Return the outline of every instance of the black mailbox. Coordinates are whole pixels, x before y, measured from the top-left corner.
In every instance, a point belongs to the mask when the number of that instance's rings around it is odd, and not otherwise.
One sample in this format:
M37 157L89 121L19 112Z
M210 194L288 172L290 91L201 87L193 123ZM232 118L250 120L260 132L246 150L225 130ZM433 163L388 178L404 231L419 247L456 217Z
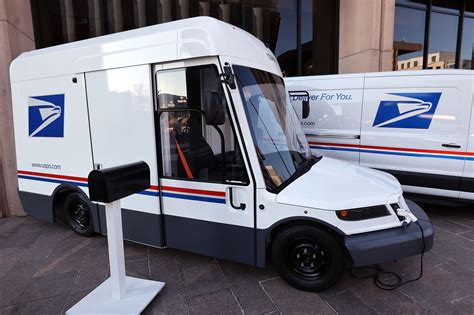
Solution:
M124 165L90 172L88 180L90 200L100 202L109 203L150 188L150 169L147 163L143 161Z

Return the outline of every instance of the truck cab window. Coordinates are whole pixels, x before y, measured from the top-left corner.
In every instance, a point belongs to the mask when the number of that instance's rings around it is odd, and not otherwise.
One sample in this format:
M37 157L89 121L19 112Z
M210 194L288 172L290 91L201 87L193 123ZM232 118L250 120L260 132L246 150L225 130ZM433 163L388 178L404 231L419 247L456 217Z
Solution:
M217 68L213 65L191 67L160 71L156 75L159 111L162 169L163 176L172 178L216 182L248 183L248 178L241 151L236 138L228 112L227 105L218 76ZM217 123L207 120L205 101L209 94L215 94L225 113L225 118Z

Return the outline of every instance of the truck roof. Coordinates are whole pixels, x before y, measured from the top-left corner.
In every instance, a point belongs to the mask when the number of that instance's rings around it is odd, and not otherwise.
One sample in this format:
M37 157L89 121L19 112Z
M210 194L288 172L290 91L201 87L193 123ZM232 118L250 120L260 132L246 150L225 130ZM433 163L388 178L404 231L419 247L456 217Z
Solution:
M195 17L98 37L32 51L22 54L13 61L10 67L10 78L13 82L60 76L107 69L180 60L185 59L208 56L232 56L251 61L266 68L275 70L276 59L271 51L259 40L249 33L232 25L210 17Z

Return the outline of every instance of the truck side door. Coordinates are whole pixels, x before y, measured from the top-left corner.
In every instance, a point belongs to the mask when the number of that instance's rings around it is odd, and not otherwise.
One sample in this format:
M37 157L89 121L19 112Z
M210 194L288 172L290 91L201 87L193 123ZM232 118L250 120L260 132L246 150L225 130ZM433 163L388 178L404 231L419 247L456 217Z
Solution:
M248 175L248 167L242 153L241 147L242 143L235 128L235 120L218 77L221 70L217 58L201 59L155 66L156 123L157 129L159 169L159 189L164 218L164 226L166 245L170 247L231 260L249 264L255 264L254 209L254 187ZM210 98L215 98L223 110L217 111L217 103L210 108L206 105Z
M326 76L319 78L290 78L286 80L290 100L297 111L301 111L303 102L309 101L309 115L301 120L302 127L313 150L323 155L359 163L360 127L363 93L363 77L353 76L346 76L342 78L333 78Z
M471 75L472 84L471 93L471 103L470 107L471 109L470 124L468 136L468 142L466 156L465 164L463 173L463 177L461 181L460 192L460 198L465 199L474 200L474 75ZM469 99L469 96L466 97Z
M362 120L361 149L361 164L388 171L397 177L407 192L437 195L455 198L459 197L459 187L463 169L467 143L467 137L470 108L466 105L465 93L468 81L460 75L428 75L386 76L378 74L366 77L365 93Z
M112 167L139 161L144 161L149 165L151 172L151 188L143 192L124 198L122 202L123 233L125 239L155 246L163 246L161 234L161 219L157 188L158 182L154 128L153 101L151 73L150 64L137 66L97 71L86 73L86 82L91 135L93 161L95 165L104 168ZM99 206L100 223L102 232L106 231L105 212L104 206Z

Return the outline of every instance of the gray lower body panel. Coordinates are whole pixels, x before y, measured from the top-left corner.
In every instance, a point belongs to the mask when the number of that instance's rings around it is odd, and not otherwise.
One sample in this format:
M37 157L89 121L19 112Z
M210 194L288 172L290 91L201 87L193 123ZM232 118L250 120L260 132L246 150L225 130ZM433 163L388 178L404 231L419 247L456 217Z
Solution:
M167 215L164 216L165 237L167 246L173 248L224 259L247 264L255 265L254 236L254 229L246 227L206 221Z
M125 240L127 240L158 247L164 246L162 240L160 228L161 226L161 216L154 214L122 208L122 216L123 236ZM99 204L99 218L101 233L105 235L107 231L105 213L105 206Z
M52 197L50 196L33 193L21 191L18 191L21 202L24 210L30 215L36 218L50 222L55 222L54 217L52 203Z
M434 228L427 215L418 205L411 201L407 200L407 203L411 211L418 219L417 223L423 228L424 240L419 226L415 223L411 223L406 227L393 228L384 230L352 235L345 237L345 244L352 258L354 267L365 266L395 260L423 253L423 240L424 242L425 252L432 248L434 239Z
M239 226L206 221L167 215L160 215L127 209L122 209L123 239L135 242L158 247L164 246L210 256L248 264L255 265L255 234L253 228ZM18 191L26 212L36 218L54 223L53 202L53 197L34 193ZM105 207L101 205L91 204L95 232L107 235ZM164 223L160 222L164 217Z

